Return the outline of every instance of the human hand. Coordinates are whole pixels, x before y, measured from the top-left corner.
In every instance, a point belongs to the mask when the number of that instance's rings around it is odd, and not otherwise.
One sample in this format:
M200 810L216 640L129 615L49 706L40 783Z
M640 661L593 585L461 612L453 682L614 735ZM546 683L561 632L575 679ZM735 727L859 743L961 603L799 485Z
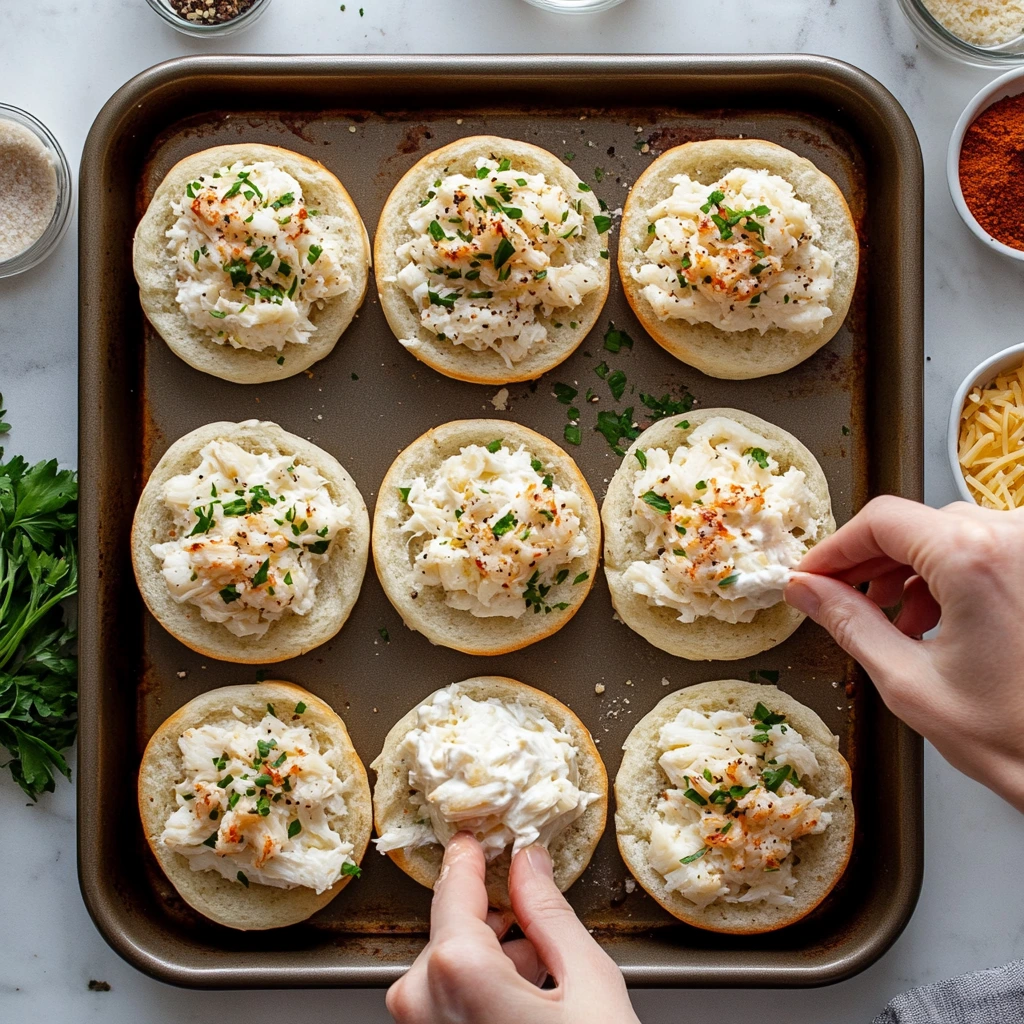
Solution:
M510 922L505 915L490 913L484 883L485 859L479 843L468 833L459 833L449 843L434 891L429 942L409 970L387 993L386 1007L399 1024L607 1024L638 1024L619 969L589 934L553 882L548 852L538 845L519 852L512 861L508 883L512 907L525 938L503 943L498 940ZM558 985L553 989L540 989L549 972Z
M994 511L959 501L940 510L887 495L873 500L840 530L811 549L785 591L786 601L825 627L846 651L865 667L890 710L933 743L952 765L979 781L1024 811L1024 511ZM938 637L925 641L919 638L942 618ZM882 609L899 607L892 622ZM868 582L866 596L853 587Z

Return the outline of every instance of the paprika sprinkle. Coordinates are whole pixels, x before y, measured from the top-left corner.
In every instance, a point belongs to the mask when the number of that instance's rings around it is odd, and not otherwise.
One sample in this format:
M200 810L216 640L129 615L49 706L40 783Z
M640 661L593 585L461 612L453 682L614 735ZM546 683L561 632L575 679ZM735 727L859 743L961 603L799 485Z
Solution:
M968 128L964 136L959 159L959 177L964 201L982 228L993 238L1009 247L1024 250L1024 94L1002 98L983 111Z

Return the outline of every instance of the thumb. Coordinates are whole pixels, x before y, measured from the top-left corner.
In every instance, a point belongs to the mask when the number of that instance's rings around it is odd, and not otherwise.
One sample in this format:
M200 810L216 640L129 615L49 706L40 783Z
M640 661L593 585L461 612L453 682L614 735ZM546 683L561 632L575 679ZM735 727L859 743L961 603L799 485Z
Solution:
M573 973L586 962L591 963L598 946L554 883L550 856L545 848L534 845L523 850L513 858L509 878L509 893L513 909L523 933L535 948L540 959L559 983L563 983L567 975Z
M832 577L796 571L787 586L784 595L787 603L807 615L827 630L841 647L865 668L877 686L884 692L890 678L905 674L922 655L919 642L911 639L895 627L877 605L853 587Z

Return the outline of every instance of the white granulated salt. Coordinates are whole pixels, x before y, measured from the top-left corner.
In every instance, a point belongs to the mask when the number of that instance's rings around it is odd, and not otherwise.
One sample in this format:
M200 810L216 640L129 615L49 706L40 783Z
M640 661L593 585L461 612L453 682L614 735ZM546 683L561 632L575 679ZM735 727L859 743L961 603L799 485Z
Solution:
M42 235L52 220L57 202L57 175L52 155L35 134L21 124L0 118L0 261L8 260L27 249Z

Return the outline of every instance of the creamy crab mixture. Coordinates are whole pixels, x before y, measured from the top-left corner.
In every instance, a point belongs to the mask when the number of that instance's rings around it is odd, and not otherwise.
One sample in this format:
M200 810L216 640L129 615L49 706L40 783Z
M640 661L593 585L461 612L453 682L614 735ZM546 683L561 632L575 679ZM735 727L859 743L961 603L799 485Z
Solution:
M727 332L756 329L762 334L772 327L805 334L818 331L831 312L828 302L833 289L834 261L832 255L820 247L821 229L808 203L796 197L791 183L765 170L736 169L708 186L685 175L673 176L673 194L647 211L649 243L631 274L659 319L681 319L691 324L707 323Z
M309 317L313 307L347 291L353 284L342 263L345 244L343 220L307 206L299 183L291 174L267 161L246 164L239 162L188 182L184 195L170 203L176 220L167 232L168 248L177 262L177 304L190 323L212 340L236 348L282 350L286 344L305 344L316 329Z
M185 730L179 741L184 778L174 786L176 807L167 820L160 839L169 849L186 857L193 871L215 871L225 878L247 886L252 882L288 889L303 885L320 893L332 887L341 875L360 873L353 859L353 845L342 838L333 826L346 814L346 783L319 749L317 741L301 719L307 707L301 702L292 708L268 706L267 713L258 724L246 724L238 708L225 720Z
M415 818L387 830L376 842L379 852L439 843L445 846L458 831L467 830L477 836L489 861L511 846L513 854L537 842L546 847L600 796L580 790L576 748L570 735L550 721L540 710L519 701L475 700L462 691L457 683L437 692L417 709L414 726L401 741L400 752L409 762L409 785Z
M827 806L848 794L835 793L826 798L812 796L803 783L814 784L820 768L816 756L798 731L785 723L785 716L758 704L752 719L737 711L698 712L685 708L659 731L659 764L672 785L662 795L650 820L649 864L662 876L668 889L677 892L701 908L713 902L786 904L793 901L792 891L798 885L790 855L798 838L825 832L833 817Z
M401 492L411 512L402 528L422 545L413 562L419 585L443 587L446 604L479 617L502 616L518 618L530 609L537 614L566 609L571 588L586 581L588 573L571 574L569 564L587 555L591 545L581 523L582 503L579 494L556 483L550 470L522 446L514 451L497 438L486 446L472 444L446 459L430 477L419 475Z
M509 368L547 340L549 327L538 318L557 315L571 324L571 313L588 295L601 287L607 273L594 258L582 257L579 244L594 233L605 234L612 223L606 215L591 216L584 195L592 190L581 183L575 196L540 173L528 173L514 168L509 160L479 158L476 175L451 174L437 179L407 221L415 236L395 251L402 265L396 281L419 312L419 324L440 340L475 351L496 350ZM422 343L415 339L400 339L411 349Z
M189 473L176 476L164 483L162 498L174 524L171 540L151 546L173 598L197 606L205 620L223 624L234 636L264 636L271 623L288 614L306 615L313 607L320 568L329 559L333 543L353 522L348 504L334 502L327 488L327 480L289 456L247 451L233 442L216 439L201 450L199 465Z
M802 471L793 466L782 472L763 437L728 419L713 417L691 431L687 442L671 452L657 447L638 452L642 464L633 481L633 524L644 536L644 557L629 564L623 578L651 604L676 610L679 621L688 623L703 615L731 623L750 622L758 610L778 603L793 570L825 525L815 515L816 502Z

